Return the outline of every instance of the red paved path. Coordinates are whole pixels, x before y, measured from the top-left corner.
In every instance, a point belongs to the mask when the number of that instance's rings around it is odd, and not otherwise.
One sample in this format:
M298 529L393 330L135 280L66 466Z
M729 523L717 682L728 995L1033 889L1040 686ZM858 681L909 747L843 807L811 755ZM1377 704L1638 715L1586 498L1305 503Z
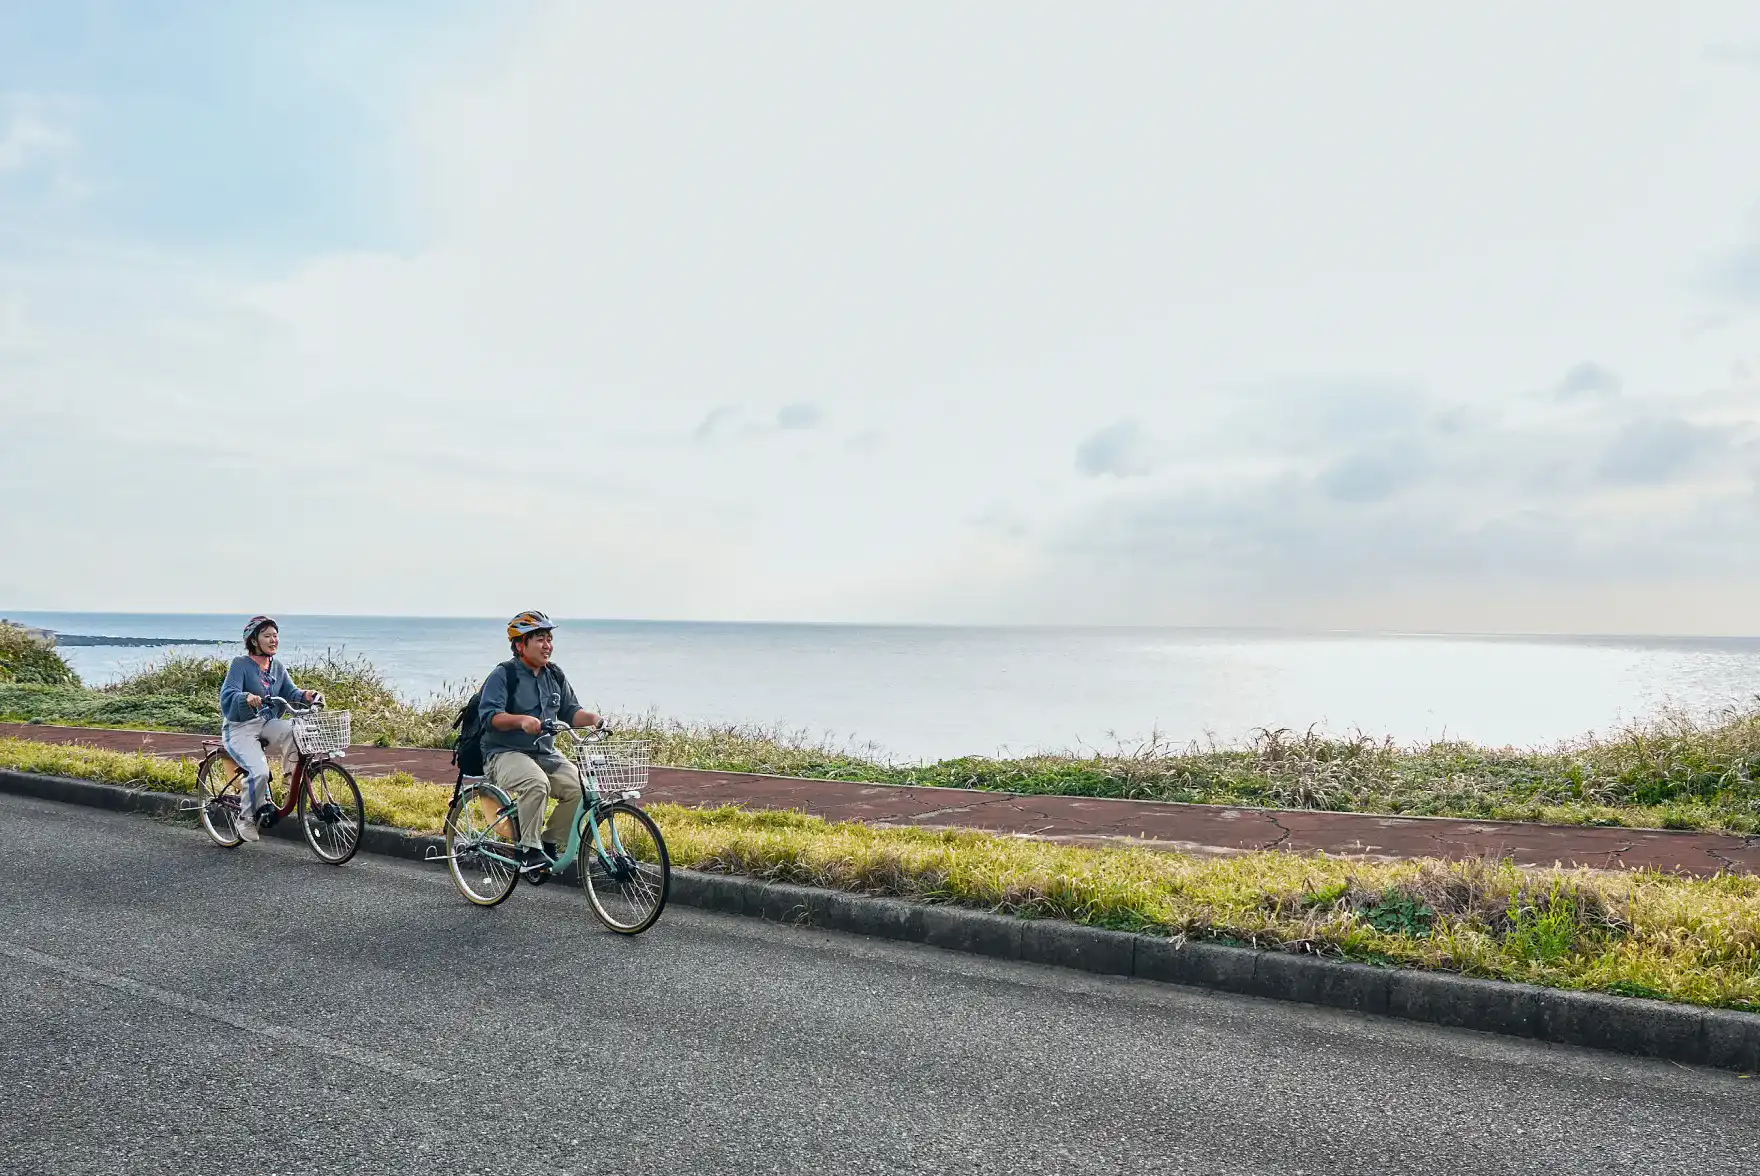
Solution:
M963 828L1076 842L1138 840L1157 847L1215 853L1267 848L1386 858L1509 856L1521 864L1657 869L1699 875L1725 870L1760 874L1760 838L1723 834L1245 808L1051 796L1030 796L959 789L882 785L654 767L645 798L693 806L731 804L757 809L796 810L835 820L856 820L875 824ZM0 723L0 736L187 757L199 749L201 736ZM347 761L366 775L403 769L416 777L450 784L454 774L446 750L354 747Z

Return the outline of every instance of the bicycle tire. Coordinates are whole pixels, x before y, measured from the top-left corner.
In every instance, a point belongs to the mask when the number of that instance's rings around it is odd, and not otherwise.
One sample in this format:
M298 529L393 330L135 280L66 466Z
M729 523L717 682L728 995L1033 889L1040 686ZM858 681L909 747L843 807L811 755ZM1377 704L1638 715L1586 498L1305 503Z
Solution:
M602 924L616 933L633 936L646 930L658 920L670 893L670 865L668 851L658 826L644 810L626 801L619 801L584 814L577 872L592 911ZM636 842L635 853L614 864L614 873L608 874L593 846L591 831L583 827L588 819L614 827L620 818L629 818L635 827L627 833L619 826L618 838L629 851L631 835L638 833L652 843L652 864L645 857L650 846ZM614 841L606 832L600 832L601 841L609 848ZM624 918L626 906L631 917Z
M302 783L298 804L298 815L307 843L319 859L329 864L340 865L347 863L358 850L365 828L364 805L358 784L345 766L328 760L311 769Z
M518 885L519 870L475 852L468 843L460 849L461 836L466 842L486 840L500 822L489 820L480 806L486 802L496 814L513 803L505 793L490 784L472 784L460 789L448 809L444 825L444 833L448 870L458 891L475 906L492 907L504 901ZM519 840L518 813L513 811L507 818L509 836L503 844L511 849Z
M196 786L199 822L210 839L222 848L234 848L244 839L237 829L239 797L242 791L238 784L245 774L223 750L216 749L208 754L199 765ZM215 777L229 768L232 774L222 781ZM230 798L232 802L229 808L226 801Z

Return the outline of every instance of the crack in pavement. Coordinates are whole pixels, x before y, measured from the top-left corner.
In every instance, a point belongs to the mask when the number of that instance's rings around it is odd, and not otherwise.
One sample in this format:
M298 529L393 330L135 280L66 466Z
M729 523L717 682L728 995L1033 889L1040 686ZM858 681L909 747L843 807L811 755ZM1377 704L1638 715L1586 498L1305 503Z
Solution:
M992 798L966 805L939 808L909 815L903 818L906 822L914 822L948 814L966 814L978 809L997 804L997 798ZM1050 819L1042 813L1029 814L1043 819Z
M1704 851L1708 856L1720 863L1725 871L1736 873L1744 872L1739 864L1733 861L1714 848L1707 846Z
M1293 832L1281 822L1273 812L1265 811L1262 815L1281 831L1281 835L1273 841L1260 847L1265 850L1275 849L1291 838Z

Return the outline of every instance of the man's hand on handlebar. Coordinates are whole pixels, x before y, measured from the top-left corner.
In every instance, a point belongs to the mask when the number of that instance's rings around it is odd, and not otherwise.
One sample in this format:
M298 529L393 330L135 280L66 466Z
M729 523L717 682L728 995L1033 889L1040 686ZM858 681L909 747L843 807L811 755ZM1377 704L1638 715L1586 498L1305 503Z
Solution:
M573 729L604 729L603 717L587 712L578 712L577 717L584 718L584 722L577 724L571 724L558 719L543 719L529 715L508 715L516 720L518 729L528 735L536 736L546 734L554 734Z

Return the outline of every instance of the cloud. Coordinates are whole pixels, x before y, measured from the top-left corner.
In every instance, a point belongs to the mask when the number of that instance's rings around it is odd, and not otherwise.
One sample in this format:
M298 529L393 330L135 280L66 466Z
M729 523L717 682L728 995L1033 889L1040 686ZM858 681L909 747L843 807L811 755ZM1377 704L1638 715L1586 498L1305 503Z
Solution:
M170 56L135 51L88 118L0 104L4 198L48 188L63 152L95 181L98 197L27 219L0 208L0 489L20 502L52 483L73 498L53 522L0 510L0 548L70 550L69 561L0 567L0 589L16 606L255 607L202 563L165 557L194 543L211 489L250 448L240 421L277 402L278 471L330 497L289 521L288 546L321 548L362 573L298 586L308 609L506 613L494 580L447 575L458 516L518 499L523 476L501 458L509 421L543 421L551 479L628 527L561 552L544 569L558 612L729 618L1093 621L1364 619L1375 602L1445 627L1488 601L1601 591L1687 560L1708 583L1734 573L1698 555L1720 527L1732 544L1752 533L1751 400L1707 407L1694 396L1760 356L1760 317L1678 277L1731 242L1760 186L1739 103L1701 103L1690 144L1667 119L1681 85L1747 86L1726 67L1673 59L1669 11L1591 23L1539 10L1513 41L1500 17L1435 25L1298 12L1270 27L1238 7L1132 8L1096 20L1051 7L1008 14L1009 37L939 8L902 22L843 7L709 9L685 26L642 8L485 6L483 50L439 59L412 40L393 74L340 63L307 21ZM109 63L78 49L30 74L103 82ZM1758 257L1730 266L1733 287L1760 301ZM1703 311L1728 312L1726 325L1690 337L1674 328ZM127 93L170 90L179 102L122 112ZM260 69L249 41L275 47L276 69ZM1671 159L1671 184L1652 183L1658 150ZM1546 159L1547 183L1511 186ZM321 86L286 62L322 64ZM34 51L0 43L0 65Z
M814 403L798 402L786 405L779 409L776 415L777 428L783 430L802 430L816 428L824 418L824 411Z
M1709 461L1728 446L1730 440L1722 430L1697 425L1678 418L1636 420L1622 427L1606 450L1599 467L1600 475L1609 482L1642 485L1656 485L1669 482L1701 461Z
M1713 270L1710 285L1714 291L1728 298L1744 302L1760 303L1760 242L1736 251Z
M70 133L51 119L38 101L18 96L0 99L0 173L21 172L40 163L62 157L71 151L74 141Z
M1153 471L1155 463L1141 425L1133 420L1123 420L1097 431L1078 444L1075 455L1075 468L1086 477L1109 475L1119 478L1144 476Z
M699 443L706 443L717 439L729 432L741 415L741 409L736 406L718 406L707 413L692 431L692 438Z
M1570 369L1554 389L1554 396L1561 401L1617 395L1621 387L1621 382L1617 374L1596 363L1585 361Z
M1665 632L1733 622L1737 585L1760 572L1760 465L1739 459L1760 449L1760 387L1707 397L1703 420L1681 415L1681 402L1595 397L1567 415L1510 396L1504 411L1468 411L1419 396L1403 424L1353 448L1349 435L1310 431L1305 469L1279 433L1244 434L1232 419L1192 441L1192 450L1220 463L1206 476L1118 490L1047 523L1045 576L1065 598L1080 592L1097 612L1195 624L1271 623L1435 627L1647 628ZM1680 596L1719 591L1723 620L1664 615L1671 576L1693 580ZM1727 574L1716 590L1695 569L1711 566ZM1080 571L1105 567L1103 579Z
M845 448L852 452L864 454L873 453L880 448L884 440L883 434L878 429L866 429L848 438L845 442Z
M1706 48L1707 59L1720 63L1760 69L1760 45L1717 44Z
M1391 455L1369 454L1355 455L1326 470L1318 480L1319 486L1328 497L1341 502L1365 503L1385 500L1417 480L1421 472L1419 464L1411 454L1397 453Z

